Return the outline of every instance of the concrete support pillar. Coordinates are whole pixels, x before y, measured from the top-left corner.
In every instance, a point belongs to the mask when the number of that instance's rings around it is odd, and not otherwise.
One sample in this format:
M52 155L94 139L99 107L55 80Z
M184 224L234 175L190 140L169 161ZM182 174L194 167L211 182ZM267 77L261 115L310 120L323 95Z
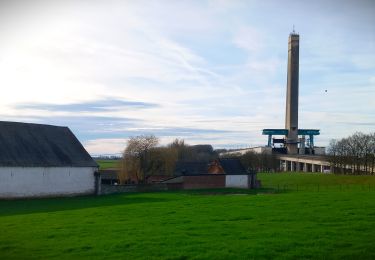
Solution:
M283 171L286 172L288 167L287 162L285 159L283 162Z
M322 165L320 165L320 172L323 173L324 173L324 166Z
M307 164L305 163L303 163L303 172L307 172Z
M315 165L316 164L312 164L312 172L316 172Z
M268 147L271 147L272 143L272 135L268 135Z

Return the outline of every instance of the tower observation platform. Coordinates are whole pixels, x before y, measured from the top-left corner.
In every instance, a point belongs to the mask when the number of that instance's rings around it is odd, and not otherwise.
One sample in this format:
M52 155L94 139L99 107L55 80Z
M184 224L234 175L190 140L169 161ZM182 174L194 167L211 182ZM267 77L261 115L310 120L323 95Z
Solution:
M316 129L298 129L297 135L299 136L297 144L298 148L299 154L314 154L314 136L320 135L320 130ZM267 147L272 147L276 151L280 153L288 153L285 147L287 144L287 139L282 137L275 138L272 136L288 136L288 129L263 129L262 134L264 135L268 135L268 140Z

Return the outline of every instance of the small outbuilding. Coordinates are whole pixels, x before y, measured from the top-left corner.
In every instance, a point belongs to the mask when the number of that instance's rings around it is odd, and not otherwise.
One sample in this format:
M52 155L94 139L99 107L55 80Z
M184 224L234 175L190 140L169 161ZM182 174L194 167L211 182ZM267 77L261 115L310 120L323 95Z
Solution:
M244 167L239 159L235 158L220 158L211 162L187 161L178 161L176 164L174 177L164 181L162 183L178 185L179 184L181 188L186 189L213 188L256 188L260 187L260 183L256 178L256 172L248 172Z
M98 166L69 128L57 126L38 124L0 121L0 198L40 197L53 196L67 196L87 194L93 194L98 192L99 185Z

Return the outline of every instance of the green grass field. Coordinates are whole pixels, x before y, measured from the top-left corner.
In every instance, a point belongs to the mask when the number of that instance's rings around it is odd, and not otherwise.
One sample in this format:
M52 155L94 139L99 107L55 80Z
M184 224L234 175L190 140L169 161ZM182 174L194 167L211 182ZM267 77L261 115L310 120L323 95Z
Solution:
M311 173L310 174L304 173L284 173L272 174L262 173L257 175L259 179L261 179L263 187L272 188L276 190L309 191L363 191L367 190L371 191L375 191L375 176L346 175L323 174Z
M137 258L150 259L225 259L320 258L375 259L375 189L353 189L345 190L333 189L307 190L274 190L265 188L255 192L236 190L225 191L221 190L207 191L143 193L123 194L98 197L84 197L32 200L0 201L0 259L17 258L43 259L50 258L118 258L133 259ZM328 182L332 185L362 185L375 184L375 177L320 175L259 174L265 187L273 187L278 184L297 185L324 185Z
M99 169L103 170L106 169L111 168L115 168L119 167L119 160L95 160L99 166Z

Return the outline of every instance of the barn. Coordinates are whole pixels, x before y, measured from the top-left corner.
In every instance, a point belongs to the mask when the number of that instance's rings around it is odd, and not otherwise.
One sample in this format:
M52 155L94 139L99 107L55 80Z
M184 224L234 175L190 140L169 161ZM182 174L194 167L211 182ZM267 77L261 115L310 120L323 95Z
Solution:
M0 198L42 197L51 196L68 196L86 194L93 194L98 191L98 186L99 178L97 174L98 166L68 127L64 127L39 124L0 121Z
M256 172L247 172L239 159L235 158L220 158L209 163L200 161L179 161L176 163L174 177L173 177L162 182L168 184L174 184L177 188L177 184L179 184L181 188L186 189L215 188L259 188L261 184L256 178Z

